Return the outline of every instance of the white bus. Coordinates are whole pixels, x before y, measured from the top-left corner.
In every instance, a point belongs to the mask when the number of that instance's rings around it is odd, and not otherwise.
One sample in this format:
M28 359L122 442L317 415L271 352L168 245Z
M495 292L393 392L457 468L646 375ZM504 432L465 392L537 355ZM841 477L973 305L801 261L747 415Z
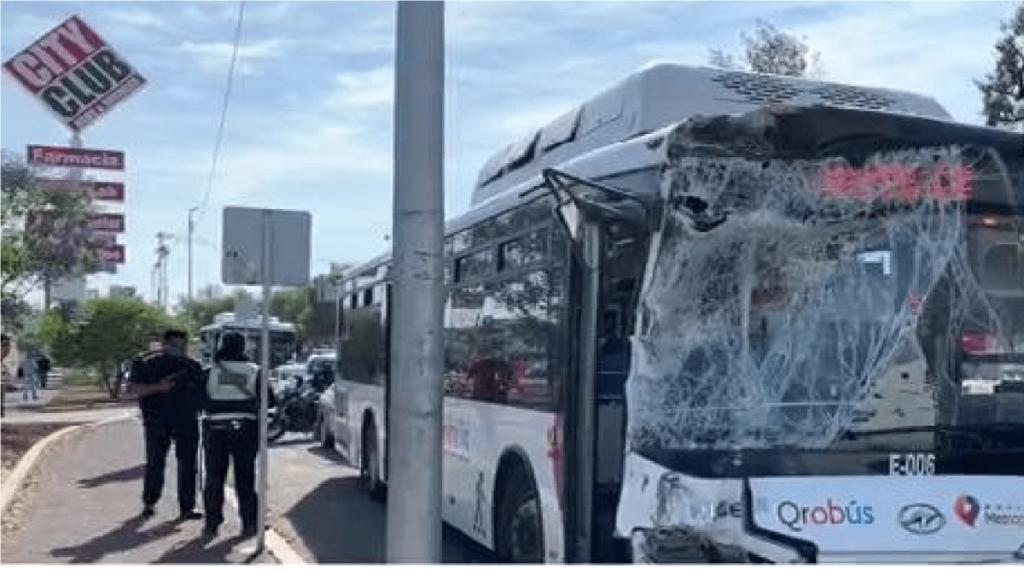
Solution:
M443 520L510 562L625 561L1007 561L1024 559L1024 185L1020 134L954 123L934 100L909 93L662 63L642 70L497 155L482 168L470 211L446 223ZM369 492L381 497L387 482L386 434L389 387L389 331L402 317L390 314L389 254L351 269L344 280L344 327L328 432L358 467Z
M213 322L200 329L201 357L200 361L203 367L210 366L219 344L220 339L225 332L234 331L244 335L246 343L245 349L248 357L257 364L261 363L262 331L263 322L261 316L238 318L234 312L225 312L215 315ZM278 318L271 316L269 324L270 348L270 367L273 369L292 360L296 353L296 329L293 323L281 322Z

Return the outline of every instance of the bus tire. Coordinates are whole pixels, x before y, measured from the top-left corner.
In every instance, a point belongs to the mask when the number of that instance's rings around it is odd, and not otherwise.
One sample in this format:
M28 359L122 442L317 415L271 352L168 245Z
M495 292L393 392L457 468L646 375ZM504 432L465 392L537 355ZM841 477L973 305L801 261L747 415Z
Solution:
M385 499L384 486L378 470L380 465L376 434L373 425L364 426L361 451L360 474L360 480L369 497L375 501L380 502Z
M495 549L498 557L502 562L515 563L542 563L544 559L544 539L539 498L532 476L526 468L518 463L505 478L498 505L495 522Z

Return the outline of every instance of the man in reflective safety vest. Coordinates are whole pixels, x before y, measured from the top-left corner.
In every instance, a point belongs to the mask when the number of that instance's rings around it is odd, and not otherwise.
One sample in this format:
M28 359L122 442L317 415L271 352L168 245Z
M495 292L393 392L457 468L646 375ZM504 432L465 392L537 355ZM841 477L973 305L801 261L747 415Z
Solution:
M238 500L243 538L256 535L258 500L255 488L255 464L259 449L259 429L258 418L262 381L259 366L249 361L245 353L245 337L238 332L226 332L222 338L213 362L206 375L204 390L203 421L206 476L203 494L206 519L203 535L208 538L215 536L223 519L224 486L229 462L234 465L234 483ZM269 406L274 404L273 393L270 393Z

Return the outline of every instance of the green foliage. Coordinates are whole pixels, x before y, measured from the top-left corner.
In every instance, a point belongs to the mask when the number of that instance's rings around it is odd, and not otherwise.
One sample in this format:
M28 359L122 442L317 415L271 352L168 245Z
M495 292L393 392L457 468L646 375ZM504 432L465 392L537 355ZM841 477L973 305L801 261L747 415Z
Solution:
M741 32L741 37L745 45L745 51L741 58L718 49L711 49L709 53L709 62L715 66L732 69L740 69L757 73L766 73L798 77L805 76L820 77L823 73L819 52L810 53L810 49L805 38L800 38L779 30L769 22L758 19L756 23L756 30L753 36Z
M1024 3L1020 3L1012 20L1001 23L1001 30L1005 35L995 43L996 61L995 70L987 75L984 81L975 83L981 92L983 101L983 112L988 126L1024 126Z
M113 296L89 300L83 305L81 321L68 322L59 311L47 311L37 322L37 335L49 346L53 359L61 365L87 367L94 370L113 398L119 398L120 384L115 377L119 366L147 349L150 341L159 339L161 331L169 326L186 327L183 323L168 316L159 308L137 298Z
M0 200L0 221L2 225L2 273L3 319L7 321L18 317L7 313L16 308L29 290L44 280L80 275L95 265L95 255L89 245L90 234L85 227L85 215L90 209L89 197L77 193L42 189L39 185L36 172L13 153L4 150L2 158L2 196ZM44 231L33 231L28 225L30 213L46 212Z
M40 345L46 347L49 355L54 365L67 367L74 366L77 362L77 344L73 334L74 329L59 310L54 309L40 314L29 333L30 337Z

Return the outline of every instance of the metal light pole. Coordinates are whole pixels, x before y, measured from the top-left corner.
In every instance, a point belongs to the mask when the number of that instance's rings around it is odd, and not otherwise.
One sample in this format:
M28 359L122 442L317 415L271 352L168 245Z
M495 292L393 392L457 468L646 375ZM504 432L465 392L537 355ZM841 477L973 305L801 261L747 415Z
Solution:
M442 289L443 191L444 3L432 1L415 2L399 1L397 7L395 76L394 195L394 320L391 335L392 340L390 407L387 417L388 483L386 554L388 563L441 563L441 442L443 293Z
M272 232L271 211L265 210L262 217L262 290L261 369L260 394L258 431L259 441L258 464L258 478L257 552L263 551L265 547L266 513L268 502L268 458L267 447L269 382L270 362L269 321L272 276L275 274L271 265L273 261L272 250Z

